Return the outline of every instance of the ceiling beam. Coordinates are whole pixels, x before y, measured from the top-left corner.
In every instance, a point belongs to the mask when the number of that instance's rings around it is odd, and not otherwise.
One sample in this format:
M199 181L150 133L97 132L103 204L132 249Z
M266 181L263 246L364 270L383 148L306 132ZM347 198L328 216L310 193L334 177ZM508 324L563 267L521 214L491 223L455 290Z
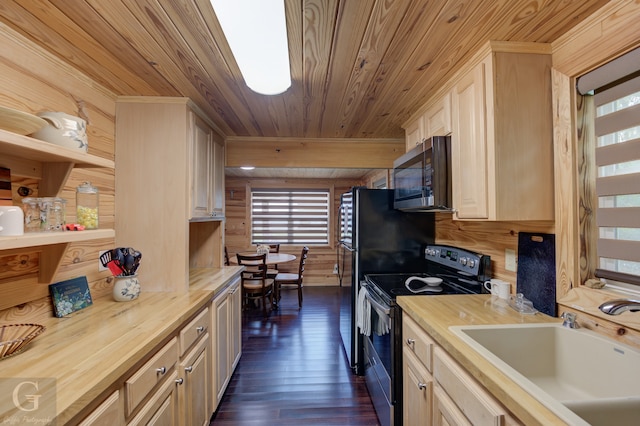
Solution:
M257 167L336 168L393 168L393 160L405 153L405 139L391 139L289 138L229 137L226 141L226 167L237 167L249 165Z

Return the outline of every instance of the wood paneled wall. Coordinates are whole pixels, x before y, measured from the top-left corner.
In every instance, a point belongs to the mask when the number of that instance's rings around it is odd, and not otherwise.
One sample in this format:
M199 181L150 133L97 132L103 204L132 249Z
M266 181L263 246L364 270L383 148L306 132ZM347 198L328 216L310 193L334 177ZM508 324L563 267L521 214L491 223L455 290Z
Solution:
M309 256L305 268L304 285L339 285L338 276L333 273L333 268L337 260L337 234L338 212L341 194L347 191L353 186L362 185L362 182L349 180L333 179L320 180L314 179L259 179L253 180L244 178L226 177L225 187L226 219L225 235L227 248L230 258L240 251L254 250L250 240L250 193L251 187L310 188L324 187L332 190L333 198L331 224L333 240L328 246L310 246ZM292 253L299 257L302 246L281 245L281 252ZM279 270L295 272L298 266L298 261L279 266Z
M89 153L109 159L114 159L115 95L79 73L54 56L42 50L0 23L0 105L31 113L43 111L60 111L85 118L88 122ZM33 250L26 249L0 253L0 310L13 305L12 300L20 300L20 304L33 299L35 302L0 312L0 320L10 318L15 322L17 318L28 317L31 321L39 315L50 315L51 309L47 284L37 283L37 273L39 262L39 253ZM60 269L54 278L54 282L85 275L89 281L93 297L96 298L110 292L110 273L98 271L98 256L99 250L113 247L113 239L107 239L71 245L64 256ZM103 169L73 170L60 196L67 200L67 222L75 221L75 188L84 181L91 181L100 191L100 227L114 228L114 171ZM39 179L12 174L12 192L14 204L21 205L22 198L16 191L21 186L27 186L33 190L32 196L38 196ZM0 157L0 167L6 165Z

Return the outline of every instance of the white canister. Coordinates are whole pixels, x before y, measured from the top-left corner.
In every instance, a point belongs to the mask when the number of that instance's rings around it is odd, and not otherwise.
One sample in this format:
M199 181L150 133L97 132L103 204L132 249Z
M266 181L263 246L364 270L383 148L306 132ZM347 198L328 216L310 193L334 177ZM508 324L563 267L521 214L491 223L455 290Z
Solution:
M139 281L136 274L131 276L114 276L114 284L113 288L112 293L114 300L121 302L131 301L136 299L139 297L141 290Z
M0 237L9 236L19 236L24 234L24 214L22 208L15 206L0 206Z
M86 120L61 112L41 112L36 115L47 121L48 125L32 134L32 137L61 146L87 152L88 148L88 144L86 130Z

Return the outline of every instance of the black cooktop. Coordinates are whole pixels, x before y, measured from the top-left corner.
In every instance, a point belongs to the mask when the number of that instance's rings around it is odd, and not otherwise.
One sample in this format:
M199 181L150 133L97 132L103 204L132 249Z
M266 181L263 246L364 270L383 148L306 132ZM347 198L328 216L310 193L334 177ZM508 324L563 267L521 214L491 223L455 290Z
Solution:
M442 279L442 282L436 285L426 283L420 280L410 280L407 284L407 280L412 277L426 278L435 276L426 273L392 273L390 274L367 274L365 277L366 281L385 293L386 296L392 299L396 296L422 294L426 295L449 294L476 294L481 292L482 285L478 281L470 280L466 277L462 276L436 276Z
M373 273L365 274L365 279L371 289L388 302L393 302L396 296L415 295L423 295L478 294L483 292L483 282L490 278L488 274L490 267L490 257L482 254L468 251L460 248L441 245L428 245L425 250L425 270L421 272L408 273ZM441 283L426 283L424 279L428 277L441 279ZM412 277L421 278L406 281Z

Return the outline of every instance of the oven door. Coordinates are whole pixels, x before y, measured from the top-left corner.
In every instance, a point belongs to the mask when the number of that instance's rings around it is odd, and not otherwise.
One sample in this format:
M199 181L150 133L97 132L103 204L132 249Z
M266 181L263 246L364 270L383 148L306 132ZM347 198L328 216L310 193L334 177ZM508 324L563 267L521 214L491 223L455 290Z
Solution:
M395 329L397 325L395 318L400 308L389 306L379 299L369 287L367 298L371 306L370 314L371 318L371 331L370 336L364 336L364 370L366 383L381 426L388 426L396 424L394 420L394 406L395 394L393 378L395 374L394 363L397 359L394 355L395 339Z

